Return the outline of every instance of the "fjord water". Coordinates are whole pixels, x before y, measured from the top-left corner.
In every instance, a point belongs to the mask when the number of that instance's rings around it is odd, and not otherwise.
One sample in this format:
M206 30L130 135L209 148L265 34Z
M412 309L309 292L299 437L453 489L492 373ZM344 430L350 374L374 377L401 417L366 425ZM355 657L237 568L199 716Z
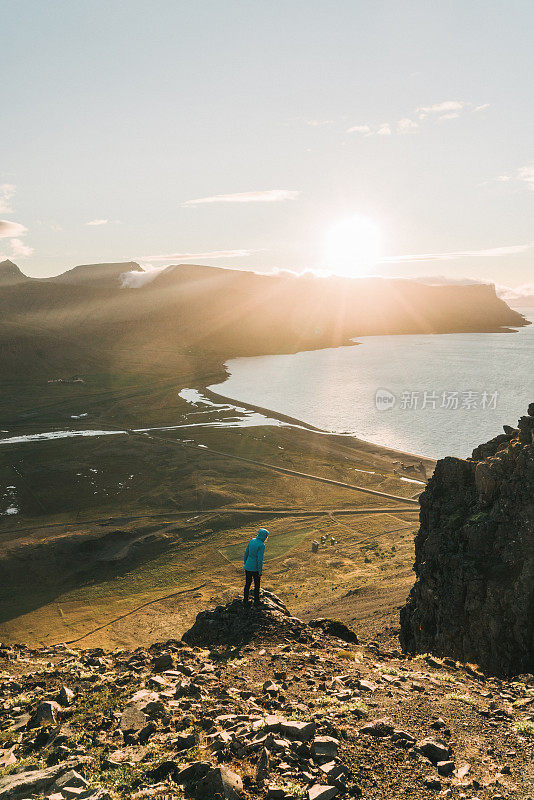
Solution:
M534 328L533 324L509 333L466 333L458 334L371 336L355 339L358 345L292 354L233 359L225 364L230 374L225 382L211 388L227 397L285 414L331 432L348 433L374 443L428 457L469 456L473 448L502 432L502 424L514 425L534 399ZM375 400L378 389L383 396L394 395L393 407L380 411ZM534 309L520 309L526 318L534 323Z

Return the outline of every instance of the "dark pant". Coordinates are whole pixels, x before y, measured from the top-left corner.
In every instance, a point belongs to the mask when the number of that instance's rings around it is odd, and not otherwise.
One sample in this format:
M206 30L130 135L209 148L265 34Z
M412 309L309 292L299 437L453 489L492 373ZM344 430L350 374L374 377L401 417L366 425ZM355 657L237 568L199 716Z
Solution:
M249 596L249 592L251 584L254 579L254 603L259 605L260 601L260 574L256 571L251 571L245 570L246 577L244 591L244 603L248 605Z

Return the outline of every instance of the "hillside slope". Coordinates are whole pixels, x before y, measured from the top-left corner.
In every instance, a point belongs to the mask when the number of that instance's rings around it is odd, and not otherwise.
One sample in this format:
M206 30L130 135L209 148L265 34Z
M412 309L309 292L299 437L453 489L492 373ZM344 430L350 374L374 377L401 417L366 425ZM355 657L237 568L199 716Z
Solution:
M4 766L0 770L0 798L46 797L103 800L118 798L261 800L331 800L336 797L393 800L404 797L426 800L431 797L528 799L534 780L533 684L528 678L510 683L488 678L478 670L450 659L407 659L393 646L384 648L371 641L359 641L352 629L320 619L306 624L294 617L276 596L266 592L263 609L244 612L239 599L199 615L196 624L180 639L180 631L169 641L133 651L71 650L65 644L40 650L0 647L4 677L0 690L3 708L1 727ZM227 643L219 644L216 634L224 627Z

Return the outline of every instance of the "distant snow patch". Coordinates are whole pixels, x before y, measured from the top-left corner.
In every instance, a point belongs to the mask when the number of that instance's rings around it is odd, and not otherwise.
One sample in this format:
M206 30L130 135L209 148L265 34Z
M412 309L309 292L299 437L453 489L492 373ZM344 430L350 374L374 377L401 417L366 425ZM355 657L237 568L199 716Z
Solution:
M0 445L7 444L14 444L35 441L40 441L60 439L75 437L83 437L106 436L111 435L126 434L126 431L83 430L81 431L57 431L34 434L23 435L0 439Z
M4 512L0 512L0 515L15 515L19 513L19 509L16 503L16 486L11 485L6 488L6 490L3 495L3 501L8 503L8 505Z

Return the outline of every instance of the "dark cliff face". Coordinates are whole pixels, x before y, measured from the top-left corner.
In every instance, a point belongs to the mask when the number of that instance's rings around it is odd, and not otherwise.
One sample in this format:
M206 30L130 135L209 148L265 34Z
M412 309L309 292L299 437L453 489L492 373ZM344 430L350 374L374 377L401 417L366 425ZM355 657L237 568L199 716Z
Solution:
M433 652L478 664L488 671L507 676L534 672L534 402L521 419L516 430L505 425L505 432L474 450L471 459L446 458L438 461L434 474L421 498L420 528L416 538L416 555L414 569L417 579L401 615L401 643L406 652Z

